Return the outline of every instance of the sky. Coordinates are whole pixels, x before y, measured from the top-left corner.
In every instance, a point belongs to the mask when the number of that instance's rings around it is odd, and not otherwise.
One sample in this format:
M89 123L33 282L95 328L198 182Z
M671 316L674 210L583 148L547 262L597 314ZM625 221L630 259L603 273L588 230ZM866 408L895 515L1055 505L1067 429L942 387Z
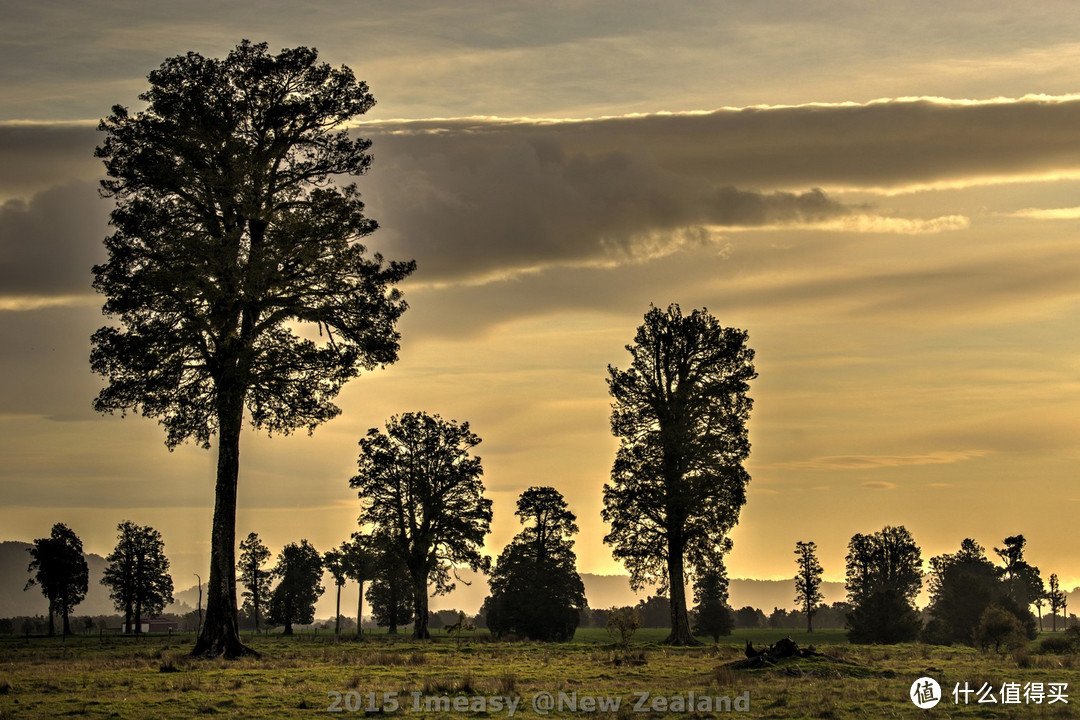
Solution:
M361 435L397 413L420 410L471 423L496 515L485 551L494 556L520 528L513 512L518 494L534 484L557 487L579 518L579 571L606 574L623 572L602 541L601 493L614 457L606 366L626 367L625 348L650 305L708 309L725 325L746 329L756 354L748 496L726 564L731 577L792 578L796 541L816 541L827 579L841 579L850 536L904 524L929 560L971 536L991 552L1008 535L1025 534L1029 562L1079 585L1080 334L1080 7L1073 2L706 2L693 0L508 2L192 2L0 3L0 539L30 541L65 521L94 553L108 554L123 519L161 530L179 588L207 569L215 455L192 445L166 450L163 431L150 419L96 415L90 404L103 382L88 369L89 336L106 321L89 270L103 259L110 201L98 198L97 122L115 103L138 109L146 75L167 57L191 51L221 57L244 38L281 48L307 44L367 81L378 103L352 130L373 140L374 167L358 184L379 227L367 245L391 259L416 259L419 268L406 283L400 361L350 382L340 397L341 416L314 431L280 438L250 431L242 438L238 536L257 531L274 551L303 537L328 550L355 530L358 501L350 487Z

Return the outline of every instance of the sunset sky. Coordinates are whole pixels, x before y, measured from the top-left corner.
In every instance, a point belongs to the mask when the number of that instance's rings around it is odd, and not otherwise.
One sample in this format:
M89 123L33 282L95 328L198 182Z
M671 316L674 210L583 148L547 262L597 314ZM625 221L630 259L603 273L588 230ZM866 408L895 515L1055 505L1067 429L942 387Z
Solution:
M89 336L103 322L89 267L103 260L109 202L97 197L96 123L115 103L137 108L147 73L165 58L191 50L222 57L243 37L280 47L315 45L326 62L351 66L379 101L355 130L374 139L372 171L358 183L380 228L368 244L391 259L416 259L419 269L406 283L400 362L351 382L340 397L342 416L307 435L272 438L251 431L242 438L238 536L257 530L274 552L303 537L325 551L355 530L358 501L349 486L362 434L397 413L421 409L472 424L496 516L487 549L494 556L519 528L513 509L518 494L531 485L554 485L579 516L578 569L596 574L623 572L602 542L601 491L614 458L605 367L627 365L625 349L650 304L708 308L723 324L748 329L759 375L752 388L750 487L727 566L731 577L791 578L796 541L816 540L827 579L842 579L845 548L852 534L903 523L929 559L972 537L989 549L1018 532L1028 537L1028 560L1070 588L1080 583L1080 486L1080 5L1068 2L623 2L330 2L0 2L0 506L0 539L29 541L65 521L96 554L110 552L120 520L152 525L162 532L179 589L208 567L214 455L189 444L169 453L160 427L148 419L97 416L90 403L102 383L88 369Z

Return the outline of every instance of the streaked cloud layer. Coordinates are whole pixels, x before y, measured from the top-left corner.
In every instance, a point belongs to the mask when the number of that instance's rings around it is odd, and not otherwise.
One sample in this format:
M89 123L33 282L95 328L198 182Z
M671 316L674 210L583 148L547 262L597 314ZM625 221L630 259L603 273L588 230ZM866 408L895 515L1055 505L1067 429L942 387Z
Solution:
M305 535L321 548L346 538L356 517L349 488L358 437L393 413L422 408L470 422L478 433L496 516L493 552L514 533L513 500L528 485L553 484L566 494L583 527L578 546L585 572L617 572L603 538L599 494L613 458L604 367L619 364L648 303L707 307L726 324L747 328L758 355L750 494L730 560L731 575L786 576L795 540L817 540L829 577L841 576L844 546L852 534L907 523L927 555L954 550L966 535L988 546L1017 531L1027 535L1035 564L1080 580L1080 561L1069 518L1046 512L1042 500L1072 492L1079 425L1080 241L1075 224L1080 183L1080 18L1073 4L914 3L901 8L769 3L568 3L382 3L352 13L325 2L150 5L121 1L109 15L88 5L52 6L6 3L0 36L0 338L0 452L8 504L0 513L13 540L38 537L56 520L69 520L94 552L105 553L119 519L159 525L186 574L204 565L213 457L193 447L165 452L160 431L146 420L95 417L88 407L99 383L88 370L89 334L104 321L90 286L90 265L101 260L109 202L97 198L96 119L117 102L137 107L144 75L166 56L191 49L221 55L243 36L281 46L309 43L370 81L380 104L353 132L374 138L375 165L358 184L380 228L370 245L391 258L416 258L399 364L350 384L342 396L343 416L307 437L244 437L240 530L258 530L276 547Z

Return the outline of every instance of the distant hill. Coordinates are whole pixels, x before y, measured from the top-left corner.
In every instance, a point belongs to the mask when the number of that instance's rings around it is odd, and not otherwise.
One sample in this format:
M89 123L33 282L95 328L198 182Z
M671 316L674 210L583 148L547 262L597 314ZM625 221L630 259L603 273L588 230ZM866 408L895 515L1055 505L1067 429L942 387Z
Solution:
M27 581L31 576L27 569L30 559L27 550L31 547L30 543L14 541L0 542L0 617L44 615L48 613L48 603L37 585L24 591ZM101 615L115 613L108 595L108 590L100 583L106 564L105 558L95 554L83 554L87 561L89 578L87 596L73 611L78 615Z

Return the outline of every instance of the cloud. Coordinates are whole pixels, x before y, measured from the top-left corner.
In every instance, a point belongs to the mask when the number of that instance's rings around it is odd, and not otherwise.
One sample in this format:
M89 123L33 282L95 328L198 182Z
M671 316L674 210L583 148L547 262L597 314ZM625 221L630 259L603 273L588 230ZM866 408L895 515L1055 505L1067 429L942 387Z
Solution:
M886 191L931 187L938 183L975 184L991 179L1045 177L1080 171L1080 96L1030 96L980 101L927 98L886 99L861 104L851 103L725 108L709 112L664 113L579 120L548 120L481 118L386 122L361 126L365 132L385 137L384 146L394 151L442 147L451 140L468 156L475 148L526 143L555 145L568 157L624 152L652 160L660 168L721 187L729 185L760 190L816 187Z
M1065 220L1080 219L1080 207L1072 207L1068 208L1054 208L1050 209L1028 208L1012 212L1001 214L1006 217L1010 217L1041 220Z
M976 184L990 178L1024 178L1080 171L1080 98L1035 96L991 101L905 99L856 104L822 104L628 116L577 120L474 118L366 123L355 131L375 138L375 170L359 181L371 211L382 227L370 243L391 258L415 258L420 266L413 283L433 285L501 280L556 267L607 267L631 265L702 248L722 257L729 250L725 232L800 228L833 233L912 235L949 232L966 229L971 221L959 212L926 217L903 217L862 204L849 204L825 188L897 191L941 183ZM75 276L86 272L85 243L103 238L106 203L94 200L86 182L40 192L24 204L5 204L0 222L0 243L17 250L3 274L17 282L5 291L73 292ZM45 158L34 182L45 183L86 176L96 135L82 126L0 125L0 145L13 150L17 163L0 171L0 187L15 187L35 157ZM37 266L48 247L53 265ZM62 194L73 203L61 213Z
M979 458L988 455L988 451L980 450L966 450L964 451L941 451L920 455L859 455L819 457L801 461L777 464L775 467L794 469L829 470L855 470L859 471L879 469L930 465L951 464ZM864 487L878 487L892 483L864 483Z
M883 481L873 481L862 483L861 486L868 489L889 490L893 490L897 487L895 483Z
M105 259L103 241L107 228L108 204L101 200L93 186L79 180L35 194L29 202L10 200L0 207L0 299L7 308L40 306L37 296L91 295L91 266Z
M104 173L101 161L93 157L95 145L102 138L92 124L42 123L0 123L0 156L3 160L0 170L0 199L18 197L25 200L43 190L75 180L92 182Z

